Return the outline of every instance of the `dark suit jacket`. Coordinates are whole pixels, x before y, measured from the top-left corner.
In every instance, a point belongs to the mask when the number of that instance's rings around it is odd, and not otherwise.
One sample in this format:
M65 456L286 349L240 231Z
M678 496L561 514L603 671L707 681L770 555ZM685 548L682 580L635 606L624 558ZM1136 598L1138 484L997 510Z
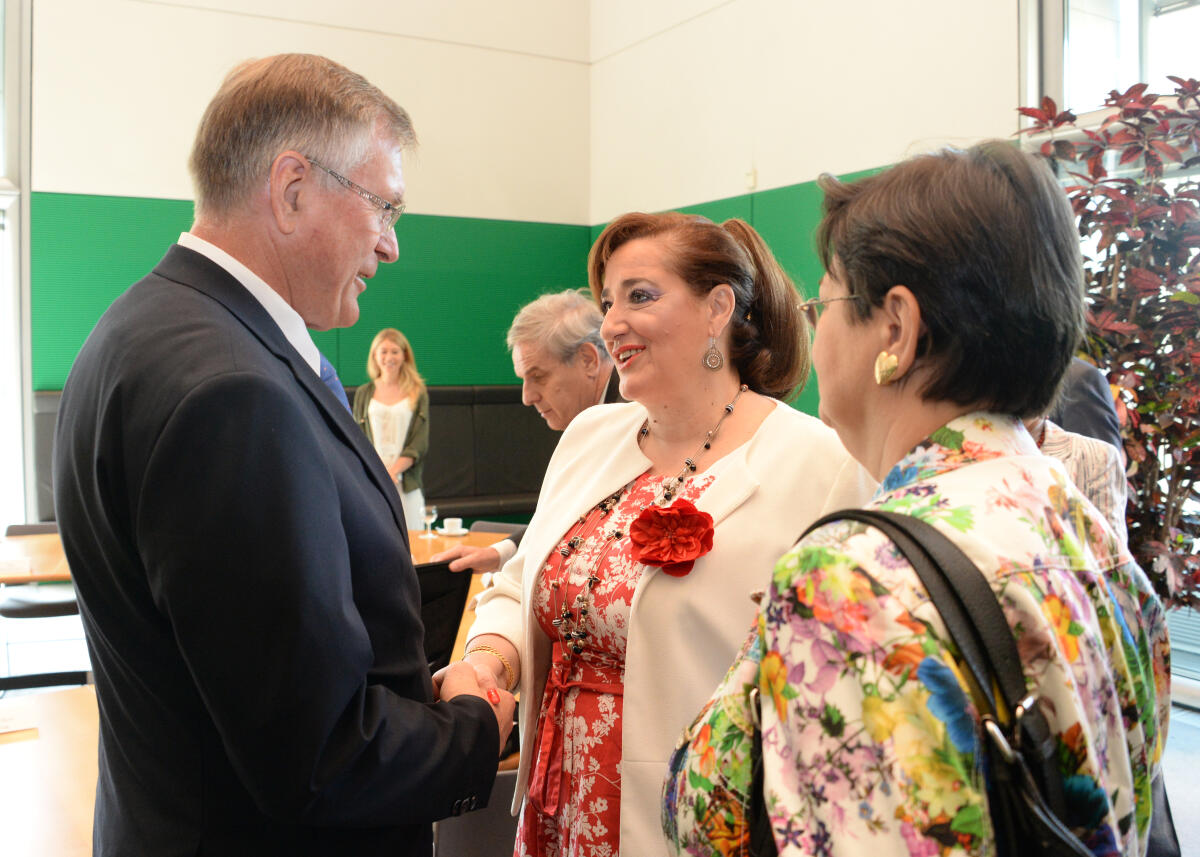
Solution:
M1072 361L1058 399L1049 415L1049 419L1064 429L1110 443L1119 450L1123 450L1120 426L1109 384L1103 373L1093 365L1077 357Z
M379 458L349 414L296 352L260 304L229 274L199 254L178 246L106 311L81 351L65 386L57 424L55 482L58 521L78 593L94 670L100 713L100 764L95 821L96 855L429 855L431 820L485 804L496 769L498 733L490 706L476 697L435 704L422 644L420 598L398 497Z

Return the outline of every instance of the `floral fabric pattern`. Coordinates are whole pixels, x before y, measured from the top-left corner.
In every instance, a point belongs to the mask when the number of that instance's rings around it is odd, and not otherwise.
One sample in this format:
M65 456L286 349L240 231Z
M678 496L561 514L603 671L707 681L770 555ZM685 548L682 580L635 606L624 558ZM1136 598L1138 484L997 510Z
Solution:
M664 477L643 474L624 488L610 511L595 507L566 532L546 561L534 592L534 611L542 631L557 641L560 630L553 624L564 608L577 608L576 600L593 574L598 579L587 601L586 637L580 641L578 654L556 642L535 734L534 769L521 815L515 849L516 857L615 857L619 852L621 783L620 772L624 663L632 598L646 566L634 558L629 526L657 497ZM696 501L716 477L708 472L683 484L675 500Z
M814 532L778 562L754 629L721 685L679 742L664 789L663 826L678 854L737 855L749 844L745 816L750 779L751 689L759 688L765 801L780 855L866 853L875 857L994 853L994 843L978 749L978 716L943 623L911 567L881 532L856 522L835 522ZM917 516L942 530L960 546L992 582L1021 653L1026 680L1057 739L1071 825L1094 855L1137 855L1144 851L1150 812L1150 780L1162 756L1169 705L1169 652L1163 611L1146 577L1102 518L1068 479L1059 462L1040 456L1035 443L1016 421L984 413L957 418L909 453L890 471L871 506Z

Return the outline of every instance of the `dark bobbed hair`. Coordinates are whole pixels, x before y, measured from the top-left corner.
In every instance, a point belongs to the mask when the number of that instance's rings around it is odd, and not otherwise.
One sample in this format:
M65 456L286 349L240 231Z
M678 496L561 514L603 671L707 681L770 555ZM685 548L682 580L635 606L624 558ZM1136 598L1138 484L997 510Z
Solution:
M1069 203L1044 161L1000 140L983 142L965 151L949 150L913 158L875 176L845 184L826 174L817 181L825 194L823 219L816 235L823 265L856 296L852 318L867 319L894 285L908 286L918 301L925 330L918 349L918 362L932 369L920 393L924 399L979 407L1024 418L1043 414L1053 402L1068 365L1084 334L1083 280L1079 239Z
M731 352L729 357L742 382L755 392L785 400L791 398L806 382L810 363L808 341L795 287L756 231L742 220L732 219L718 225L703 217L673 212L654 214L635 212L620 216L606 227L591 249L588 262L590 290L599 303L606 266L613 253L626 242L641 238L659 238L667 249L664 264L688 284L696 296L703 297L719 284L728 283L735 295L735 307L731 317Z

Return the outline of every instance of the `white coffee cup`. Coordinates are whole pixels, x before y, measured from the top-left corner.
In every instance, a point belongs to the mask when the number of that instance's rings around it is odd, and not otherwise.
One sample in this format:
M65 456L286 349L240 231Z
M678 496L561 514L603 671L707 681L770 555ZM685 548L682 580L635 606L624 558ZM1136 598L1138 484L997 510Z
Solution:
M443 519L443 529L447 532L458 532L462 530L463 519L458 517L448 517Z

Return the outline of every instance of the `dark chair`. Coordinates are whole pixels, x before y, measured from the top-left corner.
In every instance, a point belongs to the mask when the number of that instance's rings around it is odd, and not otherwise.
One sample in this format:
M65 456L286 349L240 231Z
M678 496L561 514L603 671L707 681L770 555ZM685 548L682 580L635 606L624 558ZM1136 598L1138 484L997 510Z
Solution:
M424 648L431 673L449 665L472 581L472 574L468 572L455 573L450 571L448 562L420 564L416 566L422 599L421 614L424 627Z
M0 617L11 619L30 619L58 617L78 614L79 610L74 586L70 583L42 583L9 586L0 588Z
M7 619L43 619L75 615L80 612L73 583L57 583L24 584L0 587L0 617ZM0 691L41 687L90 683L90 673L78 671L0 677ZM9 524L5 530L5 537L52 534L58 533L57 523ZM8 661L8 640L5 634L5 660Z
M51 534L58 534L57 522L48 522L46 523L18 524L11 524L6 527L5 534L6 537L17 536Z
M0 587L0 617L11 618L46 618L78 614L79 610L73 585L69 583L29 584ZM56 522L25 524L9 524L5 531L5 537L53 534L58 534L58 527Z
M93 676L90 671L66 671L62 672L45 673L0 677L0 693L12 690L24 690L29 689L92 684Z
M527 525L523 524L511 523L483 520L476 520L469 527L469 532L482 532L503 533L509 535L519 534L525 530Z
M434 826L434 857L510 857L513 851L518 819L512 816L510 809L518 772L510 770L498 772L487 807L437 822Z

